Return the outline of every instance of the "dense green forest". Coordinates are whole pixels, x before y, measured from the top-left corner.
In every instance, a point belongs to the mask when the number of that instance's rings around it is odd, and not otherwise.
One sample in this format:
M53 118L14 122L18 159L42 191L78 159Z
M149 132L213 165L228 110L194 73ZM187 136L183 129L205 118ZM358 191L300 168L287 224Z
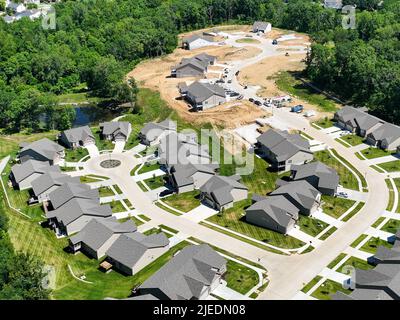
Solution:
M345 0L345 3L356 4L360 10L357 14L357 29L345 31L341 26L342 15L335 10L322 8L321 1L298 0L253 0L84 0L80 1L64 1L56 5L57 30L44 30L41 26L41 21L22 20L11 24L0 22L0 112L3 116L0 120L0 127L16 131L26 128L36 131L39 127L39 116L46 113L46 128L62 129L69 126L73 115L69 109L58 106L54 95L72 92L78 88L86 87L92 95L117 103L134 101L136 92L135 83L128 84L124 80L125 73L142 59L169 53L177 46L177 35L181 32L229 22L250 23L257 19L270 20L274 26L311 33L316 42L309 60L307 72L311 80L322 87L333 91L343 98L358 105L366 105L390 121L399 121L399 59L400 5L398 1L386 0L381 8L376 0Z

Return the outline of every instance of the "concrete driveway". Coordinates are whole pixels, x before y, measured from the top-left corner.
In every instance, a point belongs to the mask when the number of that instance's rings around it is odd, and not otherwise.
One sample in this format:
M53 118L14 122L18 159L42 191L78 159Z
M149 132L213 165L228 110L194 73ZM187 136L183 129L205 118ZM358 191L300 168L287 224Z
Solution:
M94 144L89 144L84 147L88 150L89 155L91 158L99 156L99 151L96 145Z
M192 221L197 223L210 217L218 213L218 211L202 204L185 214L184 217Z
M122 153L124 149L126 142L125 140L117 140L119 141L115 141L114 148L112 152L113 153Z

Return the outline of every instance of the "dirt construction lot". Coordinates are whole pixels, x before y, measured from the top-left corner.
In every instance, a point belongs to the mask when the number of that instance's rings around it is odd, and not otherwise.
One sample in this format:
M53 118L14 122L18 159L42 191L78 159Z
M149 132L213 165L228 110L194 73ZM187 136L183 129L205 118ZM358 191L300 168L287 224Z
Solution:
M264 112L252 104L246 101L236 102L230 102L210 110L198 113L190 112L187 102L176 99L180 96L177 87L178 83L185 81L188 82L196 80L195 78L188 78L178 79L169 77L172 67L179 63L183 57L191 57L203 52L217 56L218 64L235 60L246 59L257 55L260 51L259 49L252 47L237 48L225 46L219 47L213 46L190 51L181 49L177 49L171 54L167 56L155 59L144 61L137 66L128 76L135 78L139 85L148 88L159 91L163 99L166 100L171 107L178 111L181 117L188 121L200 124L209 122L216 125L231 128L251 122L256 118L266 114ZM218 70L218 67L213 67L209 70Z

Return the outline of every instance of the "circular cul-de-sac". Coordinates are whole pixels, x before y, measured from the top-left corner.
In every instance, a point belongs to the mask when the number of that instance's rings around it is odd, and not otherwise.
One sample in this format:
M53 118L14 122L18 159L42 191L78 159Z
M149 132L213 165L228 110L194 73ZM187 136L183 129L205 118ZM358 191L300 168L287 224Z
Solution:
M121 165L121 161L120 160L110 159L109 160L105 160L100 163L100 166L103 168L108 169L115 168Z

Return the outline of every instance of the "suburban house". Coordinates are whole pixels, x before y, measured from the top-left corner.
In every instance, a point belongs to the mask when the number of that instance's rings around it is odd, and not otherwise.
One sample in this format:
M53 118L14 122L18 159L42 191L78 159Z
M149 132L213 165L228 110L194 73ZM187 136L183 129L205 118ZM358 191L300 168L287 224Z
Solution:
M65 155L64 148L58 144L52 141L47 138L42 139L38 140L31 143L24 143L20 144L20 149L18 157L21 163L31 159L41 161L48 161L51 165L55 165L60 163L63 159Z
M189 77L203 77L208 70L208 66L216 63L216 57L209 55L205 53L201 53L191 58L183 58L181 62L176 66L171 69L171 76L178 78Z
M24 3L20 1L21 2L6 1L5 5L6 7L6 9L10 9L11 10L15 13L20 13L26 10L27 9Z
M342 0L324 0L324 7L326 8L341 9L343 6Z
M75 198L80 199L94 199L99 200L99 193L98 189L92 189L89 185L81 183L75 183L67 182L57 188L53 191L49 193L48 198L48 203L46 207L47 210L53 210L57 209L62 206L69 201Z
M217 43L215 41L214 43L214 38L213 36L201 35L196 34L191 36L187 37L182 40L182 48L188 50L192 50L197 49L203 47L214 45Z
M258 137L256 145L257 152L269 162L274 170L281 171L286 171L290 170L292 165L298 165L307 163L313 160L313 154L310 149L310 145L308 141L302 138L300 134L290 134L286 131L282 131L274 129L270 129Z
M283 195L280 196L264 197L246 209L246 221L252 224L278 232L286 235L295 225L299 217L299 209Z
M252 28L254 33L262 32L263 33L267 33L271 31L272 30L272 26L271 23L260 21L256 21L255 23L254 21Z
M321 199L321 193L315 188L311 184L304 180L300 180L288 182L278 181L278 183L283 183L275 190L268 195L273 196L283 196L287 198L290 202L298 208L301 214L307 215L311 215L318 207L320 203Z
M391 248L390 249L383 246L379 246L373 258L373 262L376 264L399 264L400 266L400 243L397 239L396 244L398 245L395 245Z
M400 147L400 127L389 123L385 123L367 135L367 143L385 150L396 150L399 145Z
M366 107L360 108L355 108L350 106L346 106L336 112L334 116L334 120L336 120L339 127L361 136L361 137L365 137L383 124L385 122L378 118L367 113L368 109Z
M225 273L227 269L226 264L226 260L215 251L207 244L195 245L188 246L183 249L153 275L139 286L137 293L142 296L147 295L151 295L161 300L205 300L220 283L222 277Z
M315 188L319 190L323 195L327 195L334 196L337 192L337 188L339 184L339 176L335 170L318 161L302 165L293 165L291 169L291 179L296 181L299 180L304 180L311 184Z
M197 136L193 133L177 133L173 132L161 139L158 149L159 163L165 166L167 169L172 166L178 164L210 164L211 162L208 145L201 145L197 143Z
M40 176L49 172L56 172L61 173L60 167L56 166L50 166L49 162L45 162L34 160L29 160L21 164L15 164L11 169L10 176L10 180L14 188L18 188L19 190L23 190L32 188L32 182Z
M80 231L94 218L107 218L112 216L112 211L110 205L99 205L98 199L86 199L74 198L58 208L54 210L45 212L48 219L49 226L59 235L65 235L69 236Z
M400 127L386 122L378 118L367 113L367 108L357 108L346 106L336 112L334 118L337 122L337 125L342 128L350 131L362 137L366 137L366 142L381 149L396 150L400 145Z
M152 262L169 250L169 241L164 233L152 234L147 236L137 232L119 235L118 237L106 252L107 257L106 259L114 268L127 275L133 275Z
M201 199L203 203L217 210L221 210L226 209L233 207L234 203L248 198L248 188L244 185L239 182L240 176L233 176L229 177L221 176L213 176L202 186L200 187L201 195Z
M50 193L65 183L69 182L71 183L80 184L80 177L72 177L63 173L50 171L42 175L36 179L31 183L32 187L32 191L35 198L40 202L47 201Z
M67 147L73 149L75 149L79 147L84 147L90 144L94 144L95 142L95 138L89 126L83 126L81 127L74 128L67 130L63 131L59 136L59 142L66 146Z
M137 228L135 224L132 220L128 220L122 223L118 222L113 216L112 218L100 219L95 218L86 224L86 225L80 232L69 239L70 247L72 252L76 253L80 251L93 258L100 259L106 255L106 252L122 234L127 235L136 232Z
M202 82L195 82L187 87L186 92L182 92L185 99L193 106L194 110L199 111L206 110L224 103L228 100L227 99L224 88L217 84L213 84Z
M206 183L209 179L215 175L215 166L211 165L189 164L184 165L178 164L171 167L168 173L170 183L173 189L178 193L182 193L192 191L199 188Z
M103 139L115 141L126 141L129 137L132 130L131 128L131 124L129 122L121 121L113 121L109 122L105 122L101 123L100 124L101 135Z
M400 243L397 239L392 249L381 247L379 247L373 261L378 265L373 269L369 270L364 270L356 269L355 276L355 288L353 292L348 295L341 292L338 292L331 297L335 300L400 300Z
M155 122L148 123L142 128L139 134L139 138L142 144L149 146L151 146L159 144L161 139L167 135L172 132L176 132L177 128L176 122L169 119L165 119L165 120L159 123L153 123Z

